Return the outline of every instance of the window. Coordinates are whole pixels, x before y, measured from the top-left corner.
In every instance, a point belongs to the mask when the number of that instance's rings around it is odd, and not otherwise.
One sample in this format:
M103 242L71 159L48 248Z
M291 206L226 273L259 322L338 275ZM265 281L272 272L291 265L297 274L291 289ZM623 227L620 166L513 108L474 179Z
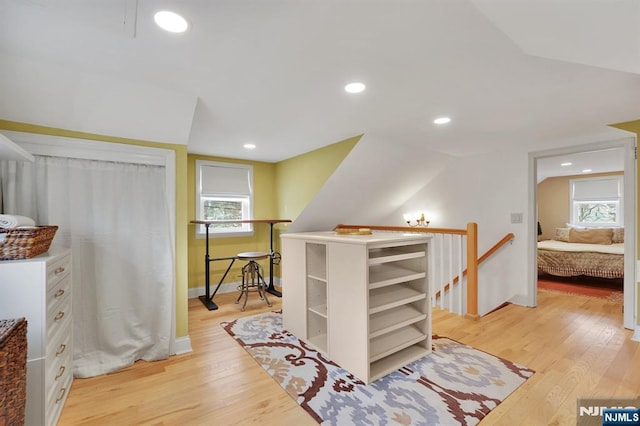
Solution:
M617 226L623 226L622 213L622 176L613 176L598 178L576 179L570 181L571 189L571 215L572 223L588 227Z
M196 211L198 220L247 220L252 219L252 183L253 167L249 165L196 160ZM209 227L210 236L227 236L251 235L253 231L253 224L241 223L214 224ZM196 229L197 236L204 236L206 231L205 225L198 225Z

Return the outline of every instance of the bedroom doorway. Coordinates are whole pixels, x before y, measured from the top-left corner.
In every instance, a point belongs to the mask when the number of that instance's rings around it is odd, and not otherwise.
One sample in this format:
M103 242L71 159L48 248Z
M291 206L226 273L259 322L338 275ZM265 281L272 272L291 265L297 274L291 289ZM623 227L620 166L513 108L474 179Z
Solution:
M537 253L538 239L546 240L552 243L556 240L556 228L563 228L575 222L571 216L570 182L590 177L603 177L617 176L622 184L622 197L620 198L619 219L627 236L624 240L624 278L622 278L623 302L623 324L625 328L634 329L637 312L635 291L636 237L636 179L635 138L631 137L617 140L531 153L530 158L530 229L535 231L531 236L530 262L532 274L529 281L529 292L533 306L537 305L538 259ZM539 189L538 185L545 181L547 185ZM548 275L552 286L555 277ZM616 283L608 280L603 280L607 285ZM553 200L554 207L549 207Z

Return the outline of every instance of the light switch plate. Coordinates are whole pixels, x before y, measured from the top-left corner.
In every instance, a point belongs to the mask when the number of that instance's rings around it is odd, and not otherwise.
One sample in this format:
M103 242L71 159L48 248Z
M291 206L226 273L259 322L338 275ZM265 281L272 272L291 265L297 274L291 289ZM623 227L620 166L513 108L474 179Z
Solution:
M511 223L514 224L518 224L523 222L523 213L511 213Z

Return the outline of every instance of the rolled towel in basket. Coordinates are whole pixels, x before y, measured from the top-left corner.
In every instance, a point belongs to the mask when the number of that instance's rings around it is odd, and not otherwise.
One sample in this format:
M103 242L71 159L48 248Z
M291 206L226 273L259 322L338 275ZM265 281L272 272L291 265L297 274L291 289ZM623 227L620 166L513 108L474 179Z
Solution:
M0 214L0 228L5 228L10 229L23 226L35 226L35 221L29 217L17 215L6 215Z

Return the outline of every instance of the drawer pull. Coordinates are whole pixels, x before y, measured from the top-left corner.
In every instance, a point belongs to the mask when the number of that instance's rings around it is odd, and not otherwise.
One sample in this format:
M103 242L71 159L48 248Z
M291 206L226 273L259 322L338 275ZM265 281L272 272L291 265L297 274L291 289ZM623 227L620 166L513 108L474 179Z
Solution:
M66 349L66 344L61 344L58 351L56 353L56 357L57 357L64 353Z
M56 299L62 296L63 294L64 296L65 291L64 289L60 289L55 293L54 298L56 298Z
M56 404L60 402L63 399L66 392L66 388L61 388L58 396L55 401Z
M65 313L63 311L59 311L57 315L55 316L54 321L58 321L62 319L64 317Z
M61 366L57 375L56 375L54 380L58 380L64 373L66 369L65 366Z
M65 270L65 268L61 266L61 267L56 268L54 272L55 275L58 275L64 272Z

